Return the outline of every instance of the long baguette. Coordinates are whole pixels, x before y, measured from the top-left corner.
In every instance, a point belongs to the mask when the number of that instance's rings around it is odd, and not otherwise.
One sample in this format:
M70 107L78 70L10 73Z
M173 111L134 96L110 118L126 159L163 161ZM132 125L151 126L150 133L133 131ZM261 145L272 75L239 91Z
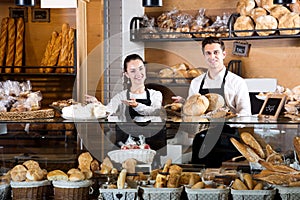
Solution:
M251 147L254 151L256 153L262 158L265 158L265 154L261 146L253 136L253 135L247 132L243 132L240 134L241 138L245 144Z
M54 45L55 45L56 38L57 38L59 34L55 31L53 33L52 31L51 37L47 44L45 52L41 62L41 66L47 66L48 64L48 60L50 59ZM40 72L42 73L44 72L49 73L53 72L53 68L40 68Z
M9 18L8 23L8 45L6 59L6 66L13 66L14 57L15 47L15 19L13 18ZM11 68L5 68L5 73L11 73Z
M232 143L241 154L250 162L256 162L260 159L261 159L251 148L239 142L234 138L230 138L230 140Z
M17 21L17 31L16 40L15 55L14 66L22 66L23 62L23 57L24 39L24 22L23 18L18 18ZM14 68L14 72L16 73L20 73L21 72L21 68Z
M4 61L6 52L7 40L8 34L7 36L8 30L8 17L6 17L2 19L1 24L0 42L0 66L4 66ZM1 73L1 68L0 71Z
M52 50L51 55L47 63L47 66L54 66L58 63L57 62L62 45L61 47L62 38L62 34L60 32L56 39Z
M62 26L62 40L61 49L58 61L58 66L67 66L68 64L68 54L69 56L68 50L69 32L69 24L65 23ZM56 71L58 73L65 73L67 72L67 68L57 68Z

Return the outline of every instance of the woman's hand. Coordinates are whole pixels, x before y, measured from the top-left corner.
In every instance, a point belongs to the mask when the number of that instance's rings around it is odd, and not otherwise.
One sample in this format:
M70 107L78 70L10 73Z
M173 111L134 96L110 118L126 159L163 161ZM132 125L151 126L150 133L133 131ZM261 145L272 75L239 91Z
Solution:
M174 102L175 103L184 103L185 101L185 99L183 97L179 96L173 96L172 99Z
M122 102L128 106L135 107L137 107L138 104L135 99L132 99L128 100L122 100Z

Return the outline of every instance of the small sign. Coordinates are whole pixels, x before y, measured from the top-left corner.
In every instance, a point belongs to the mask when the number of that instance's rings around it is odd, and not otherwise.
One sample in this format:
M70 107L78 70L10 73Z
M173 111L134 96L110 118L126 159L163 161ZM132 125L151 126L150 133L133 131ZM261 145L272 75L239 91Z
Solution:
M286 95L284 94L268 94L264 102L258 115L258 117L262 119L267 119L276 120L278 117L280 112L286 101Z
M235 42L234 41L233 46L232 54L235 55L247 57L249 52L250 48L251 45L246 42Z
M21 7L23 8L15 7L9 7L9 17L12 18L23 18L24 20L24 22L28 22L28 11L27 7Z
M50 9L45 9L35 8L30 9L32 10L32 22L50 22Z

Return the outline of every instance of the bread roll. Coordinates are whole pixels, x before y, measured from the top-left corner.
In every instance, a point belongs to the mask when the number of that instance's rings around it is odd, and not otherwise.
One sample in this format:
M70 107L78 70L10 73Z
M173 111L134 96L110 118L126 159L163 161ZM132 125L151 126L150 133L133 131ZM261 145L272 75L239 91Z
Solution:
M18 18L17 21L16 32L17 30L15 52L14 66L22 66L23 64L23 57L24 39L24 22L23 18ZM21 68L14 68L14 73L19 73L21 72Z
M117 188L120 189L124 189L126 177L127 172L126 169L122 169L118 177L117 182Z
M267 11L263 8L259 7L252 9L250 13L250 17L252 18L255 23L256 21L256 19L261 16L265 16L267 15Z
M60 170L52 170L54 171L50 171L47 175L47 179L51 181L68 181L68 175L62 171Z
M93 172L90 170L86 170L82 172L84 175L86 180L87 179L91 179L93 176Z
M248 189L251 190L254 188L252 177L250 174L246 173L243 175L244 182Z
M197 68L192 68L194 69L189 69L188 72L188 77L190 78L194 78L199 76L204 73L203 72L201 69Z
M257 183L253 189L254 190L262 190L263 188L263 184L261 183Z
M209 101L209 105L207 109L207 112L213 111L219 109L225 105L225 101L223 97L220 95L216 93L207 93L209 94L205 94L205 95Z
M7 35L8 31L8 17L4 17L1 22L1 26L0 41L0 66L4 66L5 63L4 62L5 57L6 53L7 40L8 34ZM2 71L2 67L0 70L0 74Z
M205 113L209 106L209 100L203 95L199 94L195 94L191 96L187 99L187 100L183 106L182 110L185 115L198 116L199 116Z
M25 166L21 165L16 165L16 166L12 168L10 172L11 178L13 181L20 182L25 180L26 178L27 168L26 170Z
M162 174L157 174L155 181L154 187L157 188L161 188L166 187L167 183L167 176Z
M14 18L9 18L8 23L8 40L7 47L6 62L5 66L13 66L14 57L15 53L15 20ZM5 68L5 73L11 73L11 68Z
M80 170L75 168L72 168L68 170L67 175L70 175L76 173L80 173Z
M200 182L202 181L198 182L194 185L190 188L192 189L201 189L205 188L205 186L204 182Z
M39 163L33 160L28 160L24 162L23 161L23 165L29 170L30 169L40 169Z
M170 174L168 178L167 184L167 188L175 188L179 187L179 183L180 177L181 175L176 173L174 174Z
M236 7L237 8L237 12L242 16L244 16L249 15L251 10L255 7L255 1L253 0L239 0Z
M270 12L271 9L275 6L273 2L273 0L261 0L261 6L266 9L266 10Z
M261 158L265 158L265 154L261 146L253 136L253 135L247 132L243 132L240 134L241 138L245 144L252 148Z
M236 179L235 180L232 185L232 188L238 190L248 190L247 186L239 179L238 178Z
M300 0L296 0L296 2L292 4L289 4L289 6L292 12L299 14L300 14Z
M81 153L78 158L79 167L78 165L78 167L81 171L90 170L91 163L93 159L93 158L90 154L89 152L83 152L85 153Z
M277 19L278 21L284 14L289 13L290 13L289 9L286 7L281 5L277 5L273 7L270 10L270 15L271 15Z
M251 17L247 16L241 16L237 18L234 24L234 28L235 34L237 36L243 37L241 36L252 36L254 33L254 25L252 20ZM245 31L247 32L235 32L237 31ZM247 29L248 31L246 31Z
M39 181L43 180L44 176L44 173L42 169L38 168L36 169L31 169L27 170L26 177L28 180L33 181Z
M188 81L189 80L185 79L189 77L188 72L187 70L175 70L174 74L175 80L176 83L183 84L187 83Z
M299 28L300 26L300 18L299 14L291 12L292 13L287 13L282 16L279 20L279 22L278 27L281 28ZM300 30L280 30L280 34L283 35L287 35L298 34L300 31Z
M85 175L82 173L84 172L82 172L78 170L79 171L74 171L74 172L70 174L68 180L73 182L85 180Z

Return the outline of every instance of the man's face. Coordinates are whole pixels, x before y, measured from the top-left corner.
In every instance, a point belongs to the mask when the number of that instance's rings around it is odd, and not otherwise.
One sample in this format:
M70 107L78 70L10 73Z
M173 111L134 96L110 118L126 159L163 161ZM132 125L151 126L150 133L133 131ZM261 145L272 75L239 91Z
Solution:
M146 78L146 72L144 64L141 60L137 59L138 60L131 60L131 61L127 63L127 72L125 72L125 75L130 79L132 84L143 84Z
M207 44L204 48L204 55L206 62L207 63L209 68L214 69L221 69L224 65L223 61L226 55L226 52L221 50L221 45L217 43L212 43L214 44Z

